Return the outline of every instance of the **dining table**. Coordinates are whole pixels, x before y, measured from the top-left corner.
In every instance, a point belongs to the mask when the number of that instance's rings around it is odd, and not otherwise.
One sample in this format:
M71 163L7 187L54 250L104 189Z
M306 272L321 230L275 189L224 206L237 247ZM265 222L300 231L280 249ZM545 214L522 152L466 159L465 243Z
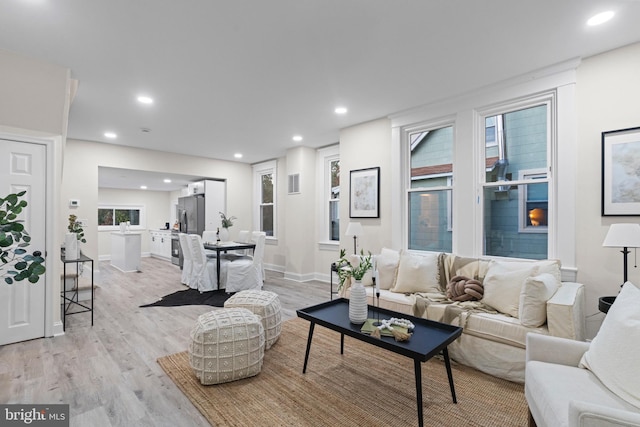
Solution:
M220 261L221 253L226 253L231 250L242 250L249 249L253 252L255 250L256 244L253 242L242 242L229 241L225 242L203 242L204 248L210 250L216 250L216 269L218 289L220 286L220 279L221 265Z

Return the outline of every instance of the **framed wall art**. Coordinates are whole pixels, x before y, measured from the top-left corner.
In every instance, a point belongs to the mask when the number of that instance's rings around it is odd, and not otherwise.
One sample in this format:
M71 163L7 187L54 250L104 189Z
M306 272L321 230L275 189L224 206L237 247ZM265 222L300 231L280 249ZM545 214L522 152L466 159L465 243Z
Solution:
M640 127L602 132L602 216L640 216Z
M350 218L379 218L380 186L380 167L373 167L373 168L354 170L350 171L350 197L349 212Z

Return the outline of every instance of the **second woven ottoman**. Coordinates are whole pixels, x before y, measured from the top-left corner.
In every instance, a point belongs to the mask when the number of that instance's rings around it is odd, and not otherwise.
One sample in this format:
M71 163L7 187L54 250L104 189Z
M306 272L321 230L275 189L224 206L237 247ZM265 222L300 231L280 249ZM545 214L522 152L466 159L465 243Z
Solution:
M212 311L199 316L191 332L191 341L189 347L189 362L202 385L217 384L232 381L257 375L261 370L264 354L264 330L259 316L246 309L240 308L231 308Z
M282 324L281 306L278 295L274 292L259 290L245 290L237 293L230 297L224 304L224 308L244 308L261 317L263 326L265 331L265 350L269 349L278 339L281 332Z

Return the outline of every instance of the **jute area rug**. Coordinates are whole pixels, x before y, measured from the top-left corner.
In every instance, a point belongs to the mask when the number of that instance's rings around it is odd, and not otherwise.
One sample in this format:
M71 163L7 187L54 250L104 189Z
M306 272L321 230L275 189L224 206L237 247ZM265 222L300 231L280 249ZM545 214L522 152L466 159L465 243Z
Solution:
M158 362L168 375L213 426L269 427L274 426L367 426L418 426L417 415L413 360L345 336L345 354L340 356L340 334L317 325L315 329L306 375L302 372L309 322L301 319L292 319L284 323L280 338L265 354L262 372L255 377L219 385L201 386L189 365L187 351L159 358ZM425 426L527 426L527 409L522 385L495 378L454 362L452 368L458 404L452 402L444 362L434 359L422 364L424 420Z

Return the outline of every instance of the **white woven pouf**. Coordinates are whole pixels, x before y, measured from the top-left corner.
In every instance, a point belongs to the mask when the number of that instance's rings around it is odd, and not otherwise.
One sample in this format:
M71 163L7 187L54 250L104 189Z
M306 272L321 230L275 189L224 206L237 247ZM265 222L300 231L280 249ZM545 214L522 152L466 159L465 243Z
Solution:
M257 375L260 371L263 363L265 336L260 317L243 308L232 308L212 311L199 316L197 321L191 332L191 342L189 348L189 361L202 385L217 384L232 381Z
M278 295L274 292L258 290L245 290L237 293L230 297L224 304L225 308L239 307L247 309L261 317L266 339L265 346L266 351L278 340L282 326L281 307Z

